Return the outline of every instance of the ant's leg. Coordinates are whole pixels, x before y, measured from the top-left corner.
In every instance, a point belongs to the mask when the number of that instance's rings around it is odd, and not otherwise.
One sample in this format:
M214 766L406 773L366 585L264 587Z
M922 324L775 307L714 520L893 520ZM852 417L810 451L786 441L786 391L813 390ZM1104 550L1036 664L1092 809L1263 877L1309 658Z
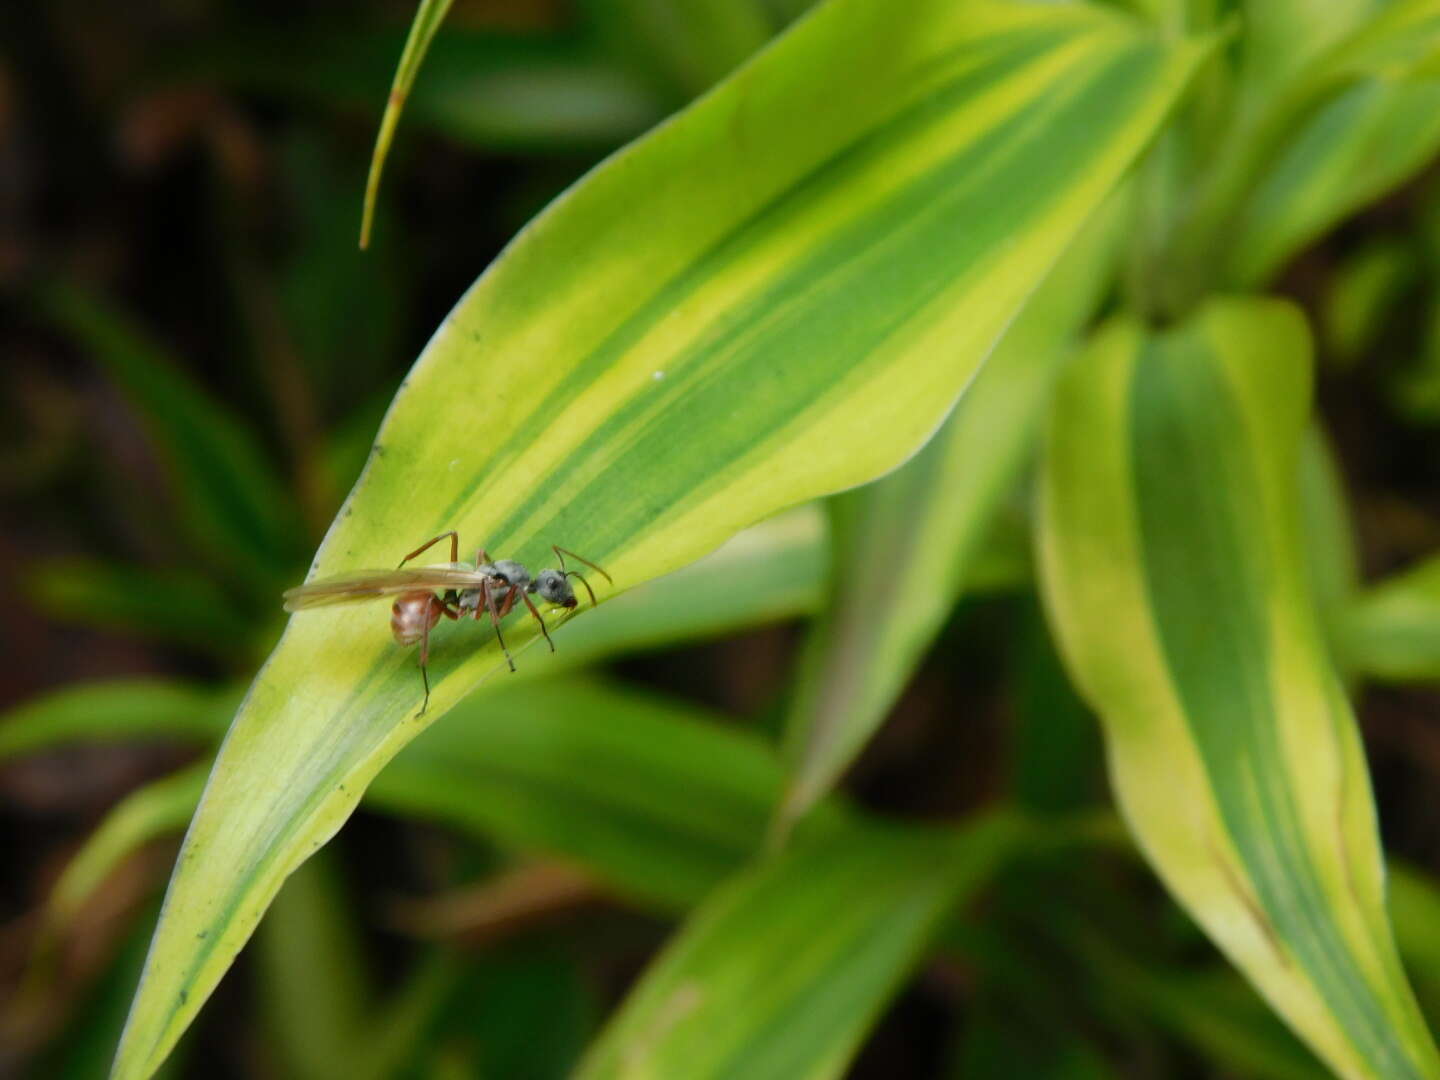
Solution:
M478 549L476 557L476 564L477 566L491 563L493 561L483 546Z
M503 618L512 610L517 593L521 592L518 586L512 586L506 594L503 600L500 604L498 614Z
M427 671L428 659L430 624L427 618L422 635L419 663L424 689L424 697L421 710L415 715L423 716L428 707L428 699L430 695L430 690Z
M516 670L513 660L504 642L501 630L501 619L493 595L490 590L488 582L484 582L481 586L485 602L490 615L497 638L512 673ZM478 608L476 615L478 620Z
M553 641L550 637L547 627L544 620L536 606L525 593L521 592L521 597L532 615L536 618L540 625L543 634L552 653L556 651Z
M603 568L571 551L552 545L552 549L559 559L561 571L565 571L564 555L569 555L601 574L607 581L613 584L613 579Z
M448 537L450 541L450 562L458 562L458 533L452 530L436 536L407 555L401 560L397 567L403 567L405 563L416 557L438 542Z

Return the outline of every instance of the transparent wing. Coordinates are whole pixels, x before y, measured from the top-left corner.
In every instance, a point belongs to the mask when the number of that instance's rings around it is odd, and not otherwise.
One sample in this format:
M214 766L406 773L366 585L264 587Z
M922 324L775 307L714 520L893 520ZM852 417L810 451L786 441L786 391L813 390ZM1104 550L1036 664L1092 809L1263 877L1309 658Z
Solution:
M284 609L291 612L320 606L360 601L413 591L478 588L488 577L476 570L446 566L390 570L364 570L317 580L288 590L283 595Z

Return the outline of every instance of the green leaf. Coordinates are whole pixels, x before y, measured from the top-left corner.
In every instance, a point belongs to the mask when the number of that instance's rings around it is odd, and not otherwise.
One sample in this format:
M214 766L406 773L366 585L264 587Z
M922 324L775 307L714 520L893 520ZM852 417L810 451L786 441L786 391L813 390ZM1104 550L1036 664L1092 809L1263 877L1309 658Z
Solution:
M1027 602L1012 654L1015 658L1009 676L1014 698L1008 723L1011 797L1016 805L1043 815L1059 816L1092 807L1103 798L1103 767L1099 735L1094 718L1078 697L1064 671L1037 604Z
M180 831L189 820L200 798L211 763L207 760L137 789L115 806L67 865L47 900L46 921L53 930L73 923L87 902L121 862L150 841Z
M168 642L217 656L233 665L254 651L256 630L233 600L223 594L211 579L195 571L180 569L156 569L85 559L54 559L30 565L24 583L37 607L56 619Z
M1344 623L1359 586L1359 563L1344 481L1326 434L1317 418L1308 428L1301 448L1298 483L1305 544L1306 566L1313 599L1334 659L1344 667Z
M1366 4L1348 0L1340 3L1256 3L1258 45L1247 59L1247 79L1219 128L1219 143L1197 159L1204 166L1199 182L1187 198L1166 247L1161 306L1172 316L1187 312L1209 291L1227 282L1252 288L1267 281L1301 246L1420 167L1440 144L1435 95L1440 88L1432 69L1440 42L1440 5L1434 0L1399 0L1373 9L1372 17L1364 19Z
M763 740L692 719L687 712L633 695L576 684L567 686L524 686L493 696L483 712L435 727L410 746L372 787L368 805L456 825L530 849L557 851L591 866L612 888L668 910L693 904L739 865L757 844L781 777L779 765ZM827 813L818 815L839 828L801 833L801 843L828 836L844 838L847 851L889 853L859 856L866 874L907 866L908 879L886 884L887 901L877 898L869 919L879 919L923 889L944 891L974 866L957 857L959 837L920 832L923 843L898 832L874 829ZM73 869L115 855L117 845L101 838L129 833L134 843L179 826L197 795L202 775L198 770L133 795L136 808L160 806L186 786L177 814L145 816L151 828L142 834L134 829L136 815L123 807L115 813L132 823L107 822L65 879L93 881L97 875ZM269 924L283 914L277 902L262 928L261 959L303 958L302 942L276 940ZM835 845L809 857L829 862ZM334 966L306 964L320 973ZM908 953L885 962L906 963ZM285 892L301 884L293 877Z
M596 170L529 226L446 320L396 398L371 461L316 560L317 574L394 564L409 546L449 527L500 554L542 567L556 542L608 567L618 592L693 561L744 527L786 506L869 480L906 460L935 429L1005 326L1153 132L1203 50L1149 38L1129 21L1098 9L916 0L902 20L878 0L830 0L705 98ZM294 618L232 727L184 847L115 1071L117 1080L148 1075L214 987L287 874L335 833L384 763L503 662L483 626L447 626L435 636L430 711L421 718L414 656L395 648L381 611L329 610ZM509 630L517 649L537 634L528 618Z
M1252 989L1227 970L1193 972L1174 964L1165 965L1128 954L1092 931L1077 942L1089 975L1114 999L1114 1005L1184 1042L1233 1075L1262 1080L1320 1080L1328 1074L1305 1048L1269 1013Z
M1410 426L1433 429L1440 420L1440 289L1432 288L1429 296L1422 298L1422 308L1427 314L1423 340L1414 357L1388 379L1385 387L1390 406Z
M1343 624L1341 650L1348 664L1359 674L1382 681L1429 681L1440 679L1440 557L1433 557L1364 591L1347 610Z
M1391 862L1388 897L1398 945L1415 981L1423 1003L1427 1006L1432 1023L1440 1016L1440 886L1433 875L1402 863Z
M340 871L334 860L323 856L307 863L286 881L257 932L253 953L259 1009L269 1041L287 1077L297 1080L345 1080L354 1075L348 1064L369 1028L370 991L363 946Z
M1353 714L1327 658L1309 594L1297 494L1299 455L1311 398L1310 345L1302 317L1279 300L1237 299L1211 302L1190 322L1156 335L1123 318L1110 325L1062 382L1051 421L1043 482L1042 573L1047 604L1073 678L1104 721L1114 788L1131 829L1172 892L1301 1037L1342 1076L1395 1078L1440 1076L1440 1063L1401 970L1386 917L1374 807Z
M1243 5L1245 22L1243 36L1245 93L1258 96L1274 93L1276 86L1295 76L1309 62L1369 20L1386 0L1247 0Z
M168 738L210 741L222 734L241 697L238 690L218 690L171 681L137 679L81 685L51 693L9 711L0 725L0 760L80 741L110 742L140 738Z
M1329 42L1328 48L1305 51L1306 34L1291 29L1290 40L1262 58L1262 65L1294 74L1268 101L1254 109L1255 126L1236 137L1252 144L1238 156L1265 160L1265 168L1252 177L1254 187L1242 194L1234 232L1225 236L1230 278L1249 288L1263 283L1301 248L1345 217L1418 171L1440 149L1440 81L1432 67L1440 51L1440 4L1433 0L1397 0L1383 5L1346 0L1343 13L1328 5L1310 5L1311 42ZM1291 66L1281 57L1314 55L1310 62Z
M491 32L453 25L433 40L424 58L424 76L410 86L404 114L406 123L476 147L524 152L591 152L618 144L642 131L665 115L666 102L646 81L606 54L593 33L544 35ZM339 21L322 19L299 26L287 23L283 31L229 32L223 41L197 49L167 73L182 80L199 76L270 97L297 98L372 116L383 86L393 75L406 35L355 23L353 12Z
M917 456L889 476L831 500L833 567L827 609L812 630L801 658L796 695L786 722L785 749L793 774L776 818L777 839L831 787L883 720L951 611L1004 497L1010 493L1034 446L1044 403L1070 342L1093 312L1111 279L1128 204L1115 198L1091 221L1011 327L939 433Z
M1265 1008L1252 989L1226 971L1196 974L1150 971L1128 987L1136 996L1133 1005L1160 1026L1230 1070L1231 1074L1261 1080L1321 1080L1330 1074Z
M664 117L666 103L638 76L630 73L587 42L465 41L463 33L455 49L433 48L423 84L416 89L409 113L412 122L453 139L484 147L531 153L565 151L592 153L618 145Z
M1335 267L1324 302L1322 344L1338 365L1351 369L1379 341L1390 319L1416 281L1419 273L1417 254L1412 245L1394 236L1372 240Z
M696 706L570 677L553 683L503 681L457 705L453 715L408 745L365 793L366 808L441 824L524 853L556 855L583 868L614 893L651 909L679 912L691 907L756 851L782 782L782 768L768 740L730 727ZM68 921L122 858L150 839L180 830L195 810L208 764L144 786L119 804L89 838L60 879L53 900L56 920ZM824 834L844 828L855 816L832 803L821 803L805 831Z
M1440 150L1440 81L1394 82L1370 79L1349 87L1297 126L1241 210L1237 230L1227 241L1230 278L1252 288L1272 278L1292 256L1350 214L1379 197L1423 167Z
M1016 849L1022 833L1008 817L984 819L962 832L872 829L827 841L802 843L741 873L708 897L648 971L586 1057L576 1075L582 1080L618 1077L735 1076L754 1080L838 1077L880 1009L913 964L940 917L957 899L988 879L1001 861Z
M494 681L457 707L458 715L408 748L369 792L370 803L404 816L434 818L523 849L554 851L584 862L616 890L670 910L691 905L752 849L781 783L780 766L763 740L719 727L701 710L583 682L533 687L527 684L621 652L684 641L813 610L819 600L827 556L822 515L809 504L753 527L691 566L636 588L587 619L557 631L563 650L554 657L536 655L514 680ZM13 709L0 724L0 759L82 742L171 738L218 743L241 692L156 680L125 680L62 690ZM52 893L58 921L68 920L120 860L151 839L181 830L193 815L209 763L143 787L118 804L75 856ZM649 793L668 790L677 776L689 792L716 789L712 797L727 803L721 830L716 817L675 817L669 800ZM581 746L598 755L619 756L618 783L594 787L588 766L574 757ZM597 809L609 814L595 830L601 841L592 844L589 827L570 829L555 807L574 804L576 821L594 824ZM696 764L718 760L731 763L724 777ZM605 718L600 732L591 717Z
M366 184L359 243L361 250L368 246L382 172L402 112L426 54L450 7L452 0L420 0L414 19L395 73L375 144Z
M957 1080L1011 1080L1019 1075L1032 1080L1116 1080L1120 1076L1095 1047L1087 1045L1068 1032L1057 1032L1053 1027L1037 1030L1016 1017L1014 1010L982 991L973 1002L967 1003L963 1039L957 1049L953 1067L946 1075Z
M1395 81L1432 78L1438 73L1433 65L1440 54L1440 4L1433 0L1391 0L1387 3L1373 5L1374 15L1334 49L1311 76L1314 80L1374 77Z
M378 1010L369 1032L357 1044L347 1061L355 1080L382 1080L405 1075L405 1067L421 1060L434 1044L432 1036L439 1016L464 986L465 968L457 951L436 948L423 953L397 989L389 995Z
M1440 416L1440 183L1432 181L1421 195L1418 229L1426 286L1419 298L1421 306L1421 341L1414 357L1392 376L1385 388L1393 408L1414 426L1433 427Z
M232 271L258 340L252 350L260 358L278 353L281 359L258 364L290 439L300 452L317 453L318 427L341 421L326 434L344 439L351 424L366 428L355 469L334 486L322 486L327 519L354 482L389 399L388 383L405 314L412 309L412 278L403 272L405 247L391 243L384 252L360 258L355 251L355 221L362 212L363 193L356 182L352 163L321 137L303 129L289 135L277 149L278 181L284 192L290 241L270 299L258 274ZM236 228L235 247L245 247L243 225ZM245 266L247 256L231 255L232 262ZM314 467L313 461L303 460L297 464Z
M201 551L241 575L242 583L263 592L274 588L281 574L297 561L297 537L302 536L293 502L278 480L251 434L235 416L189 380L158 346L104 301L74 286L56 282L37 295L39 309L86 348L88 355L114 380L146 426L157 454L170 475L176 511L189 538Z
M777 28L761 0L591 0L587 5L602 37L610 39L619 53L628 54L636 65L673 90L682 102L707 90L763 46Z
M386 1031L379 1040L388 1053L377 1056L366 1047L342 1075L360 1080L381 1080L394 1076L522 1077L526 1080L562 1080L570 1075L594 1027L597 1008L589 971L579 972L573 950L537 941L492 947L459 963L442 955L416 972L417 987L400 990L398 1006L411 1012L392 1034ZM392 1005L386 1003L377 1022L391 1026ZM415 1006L429 1006L428 1016Z
M404 750L368 789L367 807L444 822L524 851L558 855L585 868L616 893L650 907L679 911L695 903L757 849L782 779L781 766L766 740L721 725L697 707L573 680L562 683L532 683L471 698ZM819 834L838 830L853 818L834 805L823 805L809 825Z
M122 1031L135 982L142 969L148 943L148 929L158 908L158 902L151 905L126 933L108 967L81 1001L71 1007L65 1028L38 1061L32 1061L26 1075L44 1077L48 1080L91 1080L104 1075ZM158 1074L168 1080L184 1076L190 1063L184 1042ZM6 1050L19 1048L11 1041Z

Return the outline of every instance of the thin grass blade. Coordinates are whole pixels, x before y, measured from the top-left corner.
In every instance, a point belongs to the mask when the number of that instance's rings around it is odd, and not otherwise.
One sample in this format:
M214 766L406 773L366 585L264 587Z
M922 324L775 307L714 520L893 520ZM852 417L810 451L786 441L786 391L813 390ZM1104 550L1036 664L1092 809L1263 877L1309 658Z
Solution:
M402 113L425 56L451 5L452 0L420 0L415 16L394 76L374 148L366 185L360 231L359 246L362 250L368 247L382 173Z

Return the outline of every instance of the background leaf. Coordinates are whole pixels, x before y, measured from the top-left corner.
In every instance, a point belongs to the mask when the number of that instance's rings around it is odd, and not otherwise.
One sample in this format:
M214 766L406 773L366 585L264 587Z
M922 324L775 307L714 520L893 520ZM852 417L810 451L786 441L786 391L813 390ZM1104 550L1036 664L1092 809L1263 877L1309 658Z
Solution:
M710 88L766 43L778 26L762 0L683 0L677 4L660 0L588 0L588 8L601 36L611 40L617 50L659 82L672 88L680 101L686 100Z
M1052 418L1043 484L1042 567L1047 604L1072 675L1105 723L1114 787L1130 827L1171 890L1302 1037L1341 1075L1394 1078L1438 1075L1440 1062L1402 973L1387 922L1373 804L1353 716L1324 652L1305 577L1295 480L1310 398L1310 346L1302 318L1283 301L1236 299L1212 302L1189 323L1153 336L1128 319L1111 323L1063 383Z
M520 850L558 855L583 867L620 895L663 909L682 910L697 901L757 849L781 782L780 765L764 739L720 726L699 709L640 694L573 681L564 687L537 683L473 698L457 707L455 721L436 726L405 750L373 783L367 797L373 806L476 830ZM841 828L849 818L837 805L818 810L812 827L821 834Z
M775 822L782 835L836 780L883 719L957 601L1003 498L1010 494L1034 444L1043 406L1070 341L1093 312L1112 277L1128 203L1116 197L1098 212L1019 315L939 433L916 457L882 480L831 499L833 566L827 608L811 631L797 677L796 697L786 721L785 746L793 773Z
M1357 83L1323 106L1296 129L1244 206L1238 230L1229 249L1230 277L1239 284L1252 287L1266 282L1295 254L1356 209L1376 199L1424 166L1440 149L1440 80L1390 82L1378 79Z
M335 1080L352 1075L352 1061L369 1030L372 1001L365 955L340 869L333 858L321 857L310 861L286 881L257 932L254 952L261 994L260 1008L285 1075L300 1080Z
M433 39L424 59L424 75L411 84L403 115L408 129L421 129L472 147L553 154L609 148L639 133L666 115L667 96L609 52L592 29L559 34L522 34L477 30L455 21ZM166 73L177 80L202 74L280 101L322 102L372 119L386 83L392 79L407 33L321 20L275 32L234 33L181 59ZM352 217L348 238L354 240Z
M303 535L294 505L246 428L186 377L167 356L119 313L83 289L56 282L38 295L40 309L76 338L122 390L147 427L174 487L174 504L191 544L241 577L243 583L264 591L272 590L295 559L297 538Z
M1369 19L1383 6L1385 0L1250 0L1242 5L1245 19L1244 58L1246 89L1250 94L1264 94L1277 82L1291 77L1309 61Z
M92 560L56 559L31 566L26 586L37 604L54 617L86 625L169 641L233 661L254 649L254 629L232 599L225 596L210 578L194 571L160 570Z
M1173 317L1186 313L1210 291L1227 284L1252 288L1266 280L1302 245L1421 166L1440 144L1432 98L1440 84L1427 63L1440 39L1440 9L1433 0L1401 0L1381 6L1360 0L1330 6L1304 1L1257 5L1249 14L1258 33L1244 38L1245 62L1231 93L1216 94L1208 131L1214 141L1191 147L1192 183L1168 222L1162 258L1154 267L1166 279L1157 291L1160 305Z
M1343 653L1349 663L1367 677L1388 681L1429 680L1440 678L1440 558L1431 558L1364 591L1347 611L1343 631Z
M744 872L708 898L650 969L588 1054L577 1075L585 1080L608 1077L743 1076L759 1079L839 1077L880 1006L916 956L941 914L958 896L986 879L1019 838L1014 822L995 817L958 832L875 831L841 840L803 844Z
M1440 888L1434 875L1403 863L1391 863L1388 899L1399 945L1423 1001L1430 1010L1430 1017L1440 1015L1440 959Z
M504 681L460 703L451 722L431 727L404 750L366 791L367 808L448 826L519 853L551 855L583 868L611 892L647 908L678 913L691 907L756 851L784 778L780 762L766 738L725 725L721 718L692 704L572 676L555 683ZM57 924L66 921L91 896L118 862L144 843L184 827L199 799L208 765L203 763L143 787L116 806L75 855L51 895ZM855 813L827 800L806 823L805 835L843 831L858 820ZM183 733L215 741L221 731L202 727Z
M118 864L151 840L177 832L188 822L200 797L211 762L207 760L137 789L110 810L99 827L92 832L56 882L47 902L47 919L54 930L74 923L83 906L95 893Z
M1343 647L1339 640L1344 635L1343 622L1359 588L1359 561L1344 480L1328 439L1317 418L1308 428L1300 452L1298 487L1304 533L1306 563L1313 601L1336 661L1344 665Z
M144 738L209 739L219 737L238 703L240 691L219 690L162 680L137 679L76 686L52 694L9 712L0 726L0 759L84 740L105 742Z
M1413 287L1419 271L1417 253L1410 244L1392 237L1373 240L1352 254L1338 267L1325 299L1322 340L1331 358L1340 365L1350 369L1376 344L1397 307Z

